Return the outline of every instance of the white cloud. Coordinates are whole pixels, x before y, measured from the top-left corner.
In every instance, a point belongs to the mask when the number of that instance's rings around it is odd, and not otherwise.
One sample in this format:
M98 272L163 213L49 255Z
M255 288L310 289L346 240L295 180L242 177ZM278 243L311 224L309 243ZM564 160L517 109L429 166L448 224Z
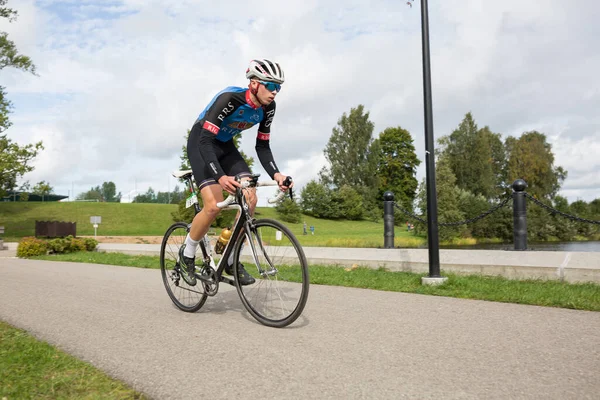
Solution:
M229 85L245 86L244 71L251 57L270 57L285 66L287 81L277 100L278 110L273 126L272 147L280 168L296 178L298 188L315 177L324 162L322 151L340 115L361 103L365 105L378 133L387 127L400 125L412 132L419 159L424 160L424 142L420 20L419 4L411 8L403 2L380 0L374 2L327 0L272 2L261 8L247 2L128 0L122 1L24 0L11 5L19 10L19 20L3 26L22 53L31 56L38 68L39 77L8 69L2 70L3 84L15 106L9 136L21 143L43 140L47 150L36 160L36 170L25 177L32 182L48 180L60 194L72 190L78 193L109 180L115 182L120 192L172 189L169 173L179 166L185 132L214 94ZM508 136L534 129L547 134L556 155L556 164L570 171L562 192L572 200L600 198L598 147L600 84L595 76L600 67L600 56L595 49L600 30L594 19L600 10L597 2L583 0L576 5L558 0L545 0L535 3L452 0L430 4L430 21L435 137L449 134L470 110L479 124ZM254 156L254 131L242 136L242 150ZM423 178L425 166L421 165L418 178Z

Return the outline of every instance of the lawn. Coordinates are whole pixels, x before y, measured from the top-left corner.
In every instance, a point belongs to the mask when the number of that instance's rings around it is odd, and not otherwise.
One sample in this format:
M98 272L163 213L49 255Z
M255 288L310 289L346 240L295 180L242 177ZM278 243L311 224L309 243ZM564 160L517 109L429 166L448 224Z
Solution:
M114 379L85 362L79 360L42 341L37 340L26 332L0 321L0 400L17 399L145 399L145 396L135 391L122 382Z
M5 241L12 241L9 239L35 235L35 221L54 221L75 222L77 226L77 235L94 235L94 229L90 221L90 216L102 216L102 221L97 230L99 235L121 235L125 236L136 235L162 235L166 229L172 222L171 212L178 210L176 205L154 204L84 202L1 202L0 207L0 224L5 227Z
M35 220L44 221L53 220L77 223L77 235L94 235L94 229L90 221L90 216L102 216L102 221L97 230L97 235L108 236L162 236L168 227L174 222L171 213L177 210L177 205L156 204L78 202L5 202L0 204L0 224L5 227L4 241L18 241L25 236L33 236L35 232ZM383 247L383 222L364 221L335 221L303 216L302 220L295 224L283 222L296 234L303 246L352 247ZM414 235L406 231L405 227L396 227L395 245L403 247L418 247L425 244L425 239ZM266 207L259 207L256 212L256 218L279 218L274 208ZM303 234L303 222L307 224L307 235ZM314 226L314 236L310 230L310 226Z

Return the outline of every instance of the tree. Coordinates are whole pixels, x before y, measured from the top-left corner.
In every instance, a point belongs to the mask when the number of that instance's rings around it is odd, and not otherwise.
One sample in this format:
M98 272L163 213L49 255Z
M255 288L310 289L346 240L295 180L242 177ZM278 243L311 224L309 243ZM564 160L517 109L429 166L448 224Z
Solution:
M19 188L19 200L25 202L29 200L29 192L31 189L30 183L27 181L23 183L22 183L20 187Z
M416 177L416 169L421 162L416 155L412 137L408 131L399 127L394 128L386 128L373 143L378 143L379 149L377 157L377 174L379 177L379 188L377 198L381 200L385 192L389 190L394 193L396 201L408 210L412 210L412 205L415 198L418 185Z
M191 170L191 167L189 161L187 150L187 144L189 137L190 131L188 128L187 134L183 137L185 138L185 142L182 146L182 154L180 157L181 163L179 169L183 171L187 170Z
M379 181L377 173L377 167L379 151L379 142L373 140L372 136L374 125L369 119L369 113L365 112L363 104L351 109L349 114L344 113L338 121L337 126L332 129L332 134L324 151L325 156L329 165L323 168L319 174L321 184L326 185L331 188L340 188L344 185L348 185L355 189L363 198L363 206L368 215L373 219L379 218L377 203L377 192L379 188ZM337 207L332 202L331 207Z
M8 34L0 30L0 71L6 67L11 67L35 74L35 66L29 57L19 54L14 42L8 39ZM4 87L0 85L0 133L7 129L11 124L9 120L8 115L12 106L10 102L5 96ZM17 17L17 12L11 8L5 7L7 0L0 0L0 18L7 18L9 22L15 21Z
M171 193L169 192L162 192L158 191L156 195L156 203L163 204L169 204L170 201L170 197Z
M449 166L456 178L456 185L460 188L468 191L476 195L483 195L487 200L499 196L499 188L503 187L504 156L500 135L492 133L488 127L479 130L470 111L457 128L450 135L442 137L437 141L440 145L439 155L447 160Z
M37 155L39 151L43 148L42 142L20 146L7 137L7 134L0 136L0 197L4 197L8 191L12 191L16 187L18 178L35 169L30 164Z
M149 187L146 193L136 195L133 201L133 203L155 203L156 201L156 194L153 188Z
M292 223L296 223L300 222L302 216L300 207L298 205L295 201L286 196L279 200L275 208L277 213L282 220L288 222Z
M325 184L319 183L312 179L301 191L301 207L304 213L318 218L339 219L341 216L341 204L337 200L339 198L334 196L334 191Z
M0 133L7 129L11 124L9 120L8 115L12 106L11 102L5 98L4 87L0 86Z
M528 185L527 192L541 199L543 198L550 199L556 195L567 175L567 171L560 167L554 166L554 157L551 146L546 140L546 136L536 131L525 132L519 139L512 137L508 137L505 142L508 160L507 173L507 178L510 183L519 178L524 179Z
M102 194L102 201L107 201L111 202L115 201L115 199L117 191L117 187L114 182L104 182L102 183L102 187L100 190L100 194Z
M600 220L600 198L596 198L596 199L590 202L590 212L594 220Z
M301 192L301 197L300 204L303 212L309 215L316 216L320 211L322 200L326 195L327 189L323 184L321 184L314 180L312 180L304 186Z
M42 142L21 146L14 143L4 134L0 138L0 197L5 196L7 191L14 190L18 178L34 168L29 164L37 155L38 151L43 149ZM7 32L0 32L0 71L6 67L11 67L35 74L35 66L29 58L23 55L19 54L13 41L9 40ZM12 105L6 97L3 86L0 86L0 133L2 133L11 126L8 116L12 107ZM11 8L5 7L7 0L0 0L0 18L7 18L9 22L16 20L17 16L17 12Z
M42 201L44 201L44 196L46 196L53 193L54 190L47 181L39 181L33 188L33 193L42 196Z
M363 196L352 187L349 185L343 185L332 197L332 201L338 201L340 205L340 217L349 220L360 220L364 217L365 211L363 203Z
M101 186L92 187L89 191L81 193L75 198L78 200L92 200L104 202L120 202L122 195L120 192L116 195L116 185L111 181L107 182L103 182Z
M474 222L464 225L464 229L460 233L477 238L499 238L505 240L510 240L513 236L513 228L512 209L506 207L502 207L491 214ZM483 195L476 195L464 189L459 189L459 200L458 207L460 211L464 216L464 219L469 219L477 217L492 208L495 204L486 199Z
M178 185L176 185L170 196L170 204L176 204L178 203L185 198L186 193L180 189Z
M325 181L329 180L334 186L339 187L346 184L355 187L361 186L372 187L375 179L373 172L377 167L373 165L377 162L376 158L370 156L370 146L373 140L372 136L374 125L369 119L369 113L364 111L364 106L360 105L356 108L352 108L349 114L344 113L338 121L337 126L333 128L332 134L326 147L324 153L329 165L322 175L327 175Z
M102 191L100 186L95 186L97 187L92 187L89 191L78 194L76 198L78 200L83 200L102 201Z
M453 173L447 160L442 158L436 164L436 186L438 206L438 217L439 222L455 222L464 220L464 215L459 208L461 191L456 184L456 178ZM442 240L449 240L465 233L465 228L462 224L461 226L444 227L440 227L439 232L439 238ZM418 205L421 210L427 210L427 195L425 187L425 183L423 180L418 196ZM420 231L422 229L426 230L427 226L421 223L415 224Z
M582 218L587 219L591 219L592 217L591 209L589 204L582 200L577 200L569 206L570 211L569 214ZM592 224L581 222L577 222L575 225L577 235L585 237L590 237L594 231L594 227Z
M120 202L121 194L116 195L116 186L114 182L110 181L111 182L103 182L100 192L102 197L102 201L109 202Z
M507 159L505 146L500 133L492 133L490 129L486 126L480 130L482 135L486 136L491 150L491 164L494 177L495 191L495 197L502 197L502 195L512 193L511 188L512 182L508 182L507 177Z
M568 241L572 239L576 233L575 222L560 215L555 213L551 214L553 224L556 228L556 237L563 241ZM556 195L553 200L553 208L564 213L569 214L570 210L569 206L568 199L562 196Z

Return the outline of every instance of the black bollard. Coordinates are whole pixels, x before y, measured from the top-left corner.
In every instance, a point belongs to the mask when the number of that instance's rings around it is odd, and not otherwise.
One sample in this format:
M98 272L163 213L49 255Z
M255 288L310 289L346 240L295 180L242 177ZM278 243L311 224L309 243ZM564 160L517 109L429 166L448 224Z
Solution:
M527 250L527 229L526 206L525 190L527 186L526 182L522 179L517 179L513 184L513 220L514 250Z
M384 192L384 248L394 248L394 194L390 191Z

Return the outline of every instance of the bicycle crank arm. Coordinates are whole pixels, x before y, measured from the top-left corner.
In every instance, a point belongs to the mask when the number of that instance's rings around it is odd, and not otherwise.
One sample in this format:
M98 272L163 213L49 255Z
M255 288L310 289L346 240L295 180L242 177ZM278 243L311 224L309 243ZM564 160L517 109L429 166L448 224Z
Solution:
M235 281L232 279L228 278L224 276L221 276L220 278L220 282L228 283L229 284L233 286L235 286Z

